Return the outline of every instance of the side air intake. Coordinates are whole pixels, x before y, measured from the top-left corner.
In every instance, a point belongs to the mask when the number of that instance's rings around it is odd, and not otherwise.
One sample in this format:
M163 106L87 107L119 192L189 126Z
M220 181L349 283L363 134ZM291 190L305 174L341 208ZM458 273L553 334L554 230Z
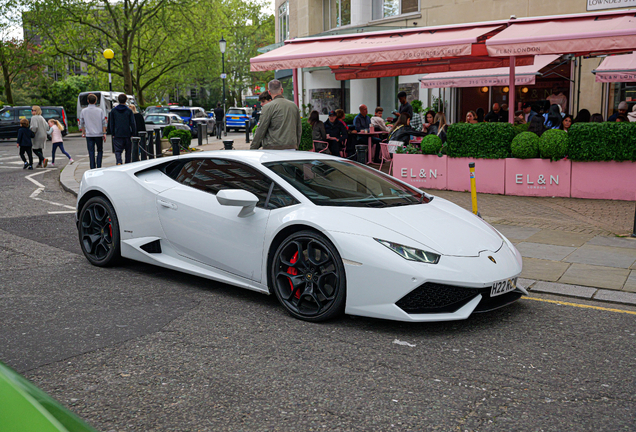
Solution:
M140 248L146 252L149 253L162 253L161 247L160 240L156 240L151 242L150 242L141 246Z

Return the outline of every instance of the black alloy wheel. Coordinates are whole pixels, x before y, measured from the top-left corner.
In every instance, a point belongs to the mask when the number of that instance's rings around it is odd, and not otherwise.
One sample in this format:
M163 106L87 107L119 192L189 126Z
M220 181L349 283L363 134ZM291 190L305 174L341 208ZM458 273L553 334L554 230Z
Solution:
M278 299L285 309L293 316L302 320L314 322L326 321L344 313L346 294L346 281L343 263L336 249L327 238L317 233L310 231L299 231L286 238L277 249L272 261L270 276L274 291Z
M111 266L117 263L121 256L120 249L120 237L118 220L114 209L109 201L105 198L101 196L91 198L87 201L80 212L78 230L80 245L85 256L91 264L102 267Z

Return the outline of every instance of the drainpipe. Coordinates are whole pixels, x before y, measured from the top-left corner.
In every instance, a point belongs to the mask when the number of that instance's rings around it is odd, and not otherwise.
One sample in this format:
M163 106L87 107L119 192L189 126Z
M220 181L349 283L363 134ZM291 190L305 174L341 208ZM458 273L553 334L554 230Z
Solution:
M298 107L299 103L298 92L299 91L298 82L298 70L297 68L293 68L293 92L294 102Z

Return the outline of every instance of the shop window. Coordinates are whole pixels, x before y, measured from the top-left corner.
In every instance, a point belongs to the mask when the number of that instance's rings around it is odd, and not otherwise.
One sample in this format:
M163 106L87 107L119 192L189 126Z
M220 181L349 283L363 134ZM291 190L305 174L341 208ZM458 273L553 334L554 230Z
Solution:
M626 101L628 104L628 112L631 112L632 108L636 102L636 82L627 82L625 83L616 83L612 85L613 89L610 90L610 96L613 92L613 98L610 98L609 114L611 115L618 110L618 106L621 101Z
M323 0L323 25L325 31L351 24L351 0Z
M289 2L287 1L280 5L278 10L279 38L279 42L282 42L290 38L289 23Z
M372 19L376 20L379 19L387 18L409 13L418 12L420 8L419 5L419 0L373 0L372 9Z

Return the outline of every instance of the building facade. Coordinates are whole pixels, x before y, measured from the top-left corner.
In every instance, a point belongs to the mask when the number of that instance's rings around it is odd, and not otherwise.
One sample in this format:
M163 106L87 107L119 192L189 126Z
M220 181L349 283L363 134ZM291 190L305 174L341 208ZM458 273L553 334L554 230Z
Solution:
M603 7L595 0L336 0L275 0L277 44L291 38L314 37L397 29L471 23L509 19L513 16L518 18L583 13L616 7L616 3L606 3ZM444 110L452 122L463 121L466 111L482 108L487 112L494 103L506 104L509 88L505 86L422 88L419 81L425 75L418 75L339 81L335 79L330 68L300 68L298 75L300 105L310 106L325 115L330 109L341 108L348 112L357 112L359 105L364 103L369 107L382 106L387 114L397 107L397 92L404 89L409 95L409 99L420 99L424 105ZM574 58L565 54L543 69L533 85L518 86L516 100L521 103L526 102L543 104L554 94L562 93L567 99L566 112L574 114L583 107L593 113L600 112L607 118L616 108L620 100L636 100L636 83L596 83L593 72L604 58ZM291 88L291 71L277 71L277 77L283 81L285 87Z

